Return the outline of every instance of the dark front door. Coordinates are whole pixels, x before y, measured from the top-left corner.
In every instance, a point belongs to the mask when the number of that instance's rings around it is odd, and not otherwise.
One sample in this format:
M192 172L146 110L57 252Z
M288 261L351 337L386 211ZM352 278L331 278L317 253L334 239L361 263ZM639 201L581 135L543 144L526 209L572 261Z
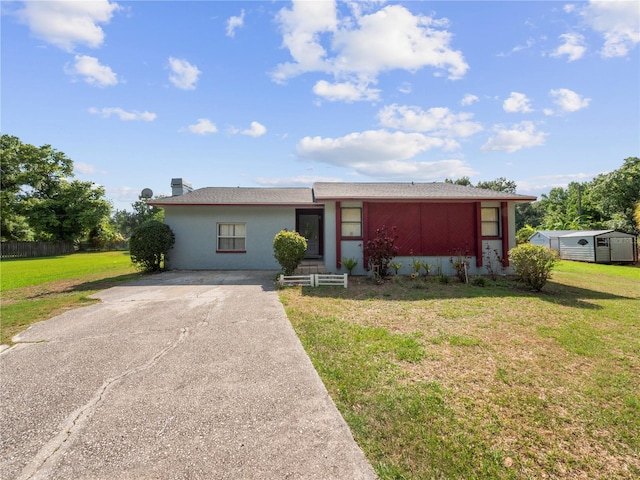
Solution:
M305 258L321 258L323 254L323 232L322 223L323 210L298 210L296 217L296 229L307 241L307 249Z

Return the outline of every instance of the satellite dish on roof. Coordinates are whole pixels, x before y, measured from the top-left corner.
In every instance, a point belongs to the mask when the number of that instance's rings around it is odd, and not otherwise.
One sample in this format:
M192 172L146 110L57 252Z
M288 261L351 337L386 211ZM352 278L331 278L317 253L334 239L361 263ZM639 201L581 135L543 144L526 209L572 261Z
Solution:
M141 197L142 197L146 199L150 199L153 195L153 193L151 189L149 188L144 188L141 193Z

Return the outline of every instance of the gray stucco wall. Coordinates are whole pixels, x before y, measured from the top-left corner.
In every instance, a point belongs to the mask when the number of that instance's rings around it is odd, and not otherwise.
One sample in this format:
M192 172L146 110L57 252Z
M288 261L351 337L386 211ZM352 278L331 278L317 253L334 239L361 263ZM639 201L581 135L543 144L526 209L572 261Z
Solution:
M273 238L281 229L295 230L295 207L247 206L227 206L215 207L211 206L193 207L170 206L165 208L165 223L170 226L177 238L174 247L169 254L169 269L200 269L281 270L273 255ZM246 253L216 253L217 234L216 227L218 222L227 223L246 223Z

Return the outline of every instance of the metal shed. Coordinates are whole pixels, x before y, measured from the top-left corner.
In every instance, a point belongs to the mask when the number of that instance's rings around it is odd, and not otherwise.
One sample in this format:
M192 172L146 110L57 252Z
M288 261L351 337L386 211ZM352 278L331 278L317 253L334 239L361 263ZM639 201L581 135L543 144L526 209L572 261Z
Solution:
M559 237L573 233L579 232L575 230L540 230L537 231L529 237L528 242L535 245L539 245L546 246L558 252L559 250Z
M595 230L591 231L577 231L558 237L558 249L561 259L582 261L596 263L618 263L627 262L632 263L638 261L637 240L636 236L613 230Z

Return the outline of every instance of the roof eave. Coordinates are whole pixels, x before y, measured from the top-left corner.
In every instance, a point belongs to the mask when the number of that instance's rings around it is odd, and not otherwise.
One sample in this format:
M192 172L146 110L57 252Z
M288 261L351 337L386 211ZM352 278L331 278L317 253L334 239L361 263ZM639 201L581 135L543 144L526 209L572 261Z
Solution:
M192 203L164 202L147 202L148 205L159 207L175 207L179 206L196 207L227 206L245 206L268 207L278 206L301 207L311 207L318 206L318 204L313 202L297 203L293 202L275 203L216 203L196 202Z
M316 201L367 201L390 202L435 202L452 201L456 202L497 201L503 201L519 203L528 203L537 200L537 197L520 197L516 198L508 197L449 197L385 197L350 196L329 196L325 197L316 197Z

